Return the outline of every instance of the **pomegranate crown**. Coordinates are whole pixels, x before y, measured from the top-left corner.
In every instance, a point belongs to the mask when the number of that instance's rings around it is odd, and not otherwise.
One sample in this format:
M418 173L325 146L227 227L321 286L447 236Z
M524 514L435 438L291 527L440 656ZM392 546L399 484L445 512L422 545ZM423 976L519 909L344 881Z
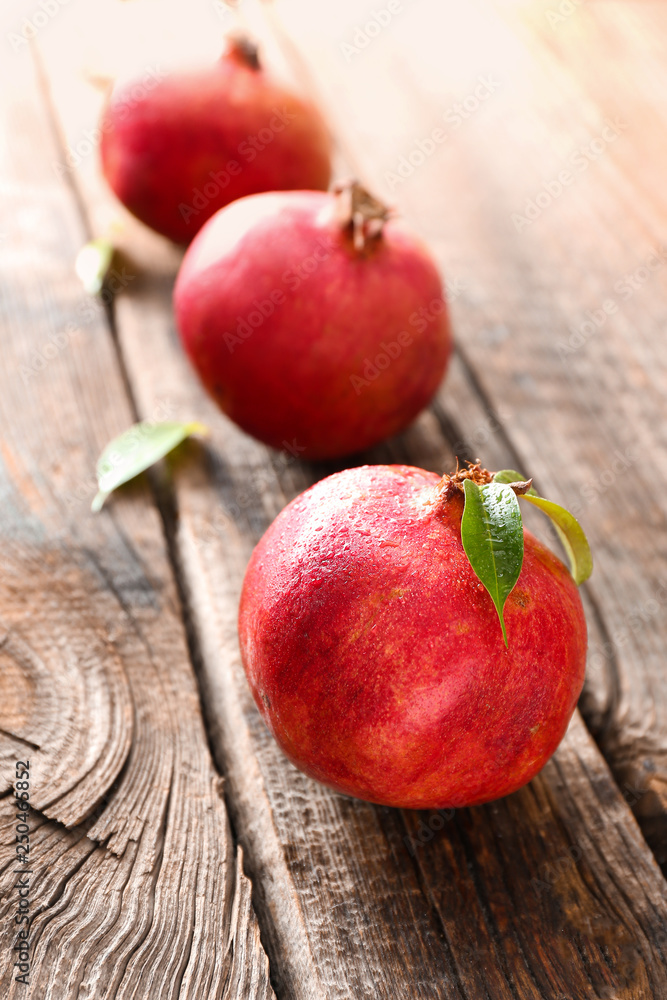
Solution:
M357 180L348 180L334 185L333 192L336 197L336 217L342 228L350 233L355 251L361 254L370 253L381 237L385 223L393 214L393 210L373 196Z
M261 66L257 44L247 36L241 33L234 33L227 37L227 46L223 54L222 58L232 58L242 65L253 70L260 70Z
M458 467L452 476L445 475L438 486L444 502L461 492L465 499L461 527L461 538L464 550L473 570L492 598L497 611L506 647L508 640L503 611L506 600L516 584L523 564L524 540L522 517L518 499L522 498L544 512L551 520L569 559L571 573L578 586L589 578L593 568L591 552L585 534L574 516L559 504L542 498L532 486L532 479L527 479L513 469L491 473L477 462L467 462L465 470Z

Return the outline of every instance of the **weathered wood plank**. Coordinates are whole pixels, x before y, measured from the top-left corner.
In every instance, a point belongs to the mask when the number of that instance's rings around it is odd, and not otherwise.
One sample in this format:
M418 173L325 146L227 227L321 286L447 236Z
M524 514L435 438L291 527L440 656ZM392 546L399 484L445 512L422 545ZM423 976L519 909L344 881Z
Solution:
M511 803L472 811L475 839L465 834L459 860L450 857L450 842L461 837L460 829L436 816L403 815L336 796L302 776L284 760L258 717L241 672L236 639L236 609L242 576L252 545L280 505L319 474L294 462L286 467L276 458L278 477L258 447L202 407L213 430L208 469L195 459L180 469L176 482L179 517L175 540L202 657L204 691L215 744L226 766L230 806L241 840L246 847L281 993L297 997L391 996L419 987L424 997L479 996L482 987L466 977L474 966L489 996L513 996L513 982L540 983L519 996L559 996L552 983L585 997L592 966L599 986L628 989L628 996L659 996L665 985L661 930L665 922L665 885L589 736L576 726L559 751L556 764ZM147 372L147 354L158 346L147 337L139 348L138 330L155 332L156 298L145 310L129 298L119 303L119 329L131 372ZM412 460L436 467L452 460L427 415L408 437L368 456L370 460ZM445 886L468 901L466 923L453 922L448 907L432 900ZM606 915L610 909L631 925L626 937L615 943ZM181 373L184 415L197 406L178 356L172 351ZM492 870L499 840L507 836L507 809L516 834ZM153 389L172 366L163 341ZM140 405L148 405L152 380L142 375L136 382ZM619 831L612 833L598 795L617 811ZM625 954L630 940L641 955L627 973ZM506 894L519 869L524 873L520 890L508 900ZM536 933L543 945L537 956L532 949ZM467 868L476 856L478 870L472 878ZM489 920L492 930L477 932ZM501 918L509 908L514 921ZM589 771L578 760L587 757Z
M103 309L84 295L73 272L73 260L86 235L71 191L51 168L55 155L50 123L29 53L3 54L0 83L3 142L0 158L0 316L4 363L0 372L0 743L5 791L13 779L15 760L30 758L30 915L30 994L14 977L17 902L16 811L11 795L0 799L0 991L5 997L96 998L154 996L179 998L272 997L267 964L249 901L249 886L233 843L218 776L212 765L160 518L145 484L135 484L113 509L97 517L90 513L96 457L106 442L132 422L133 416Z
M256 900L280 996L303 1000L395 996L488 998L660 997L667 987L665 944L665 883L601 757L577 716L553 762L531 786L502 803L450 815L399 813L336 796L298 773L280 754L255 711L240 665L236 633L236 610L241 580L252 545L285 502L329 469L271 453L233 428L203 395L179 348L168 297L175 263L162 254L163 243L129 222L122 238L143 266L143 280L130 285L116 303L117 334L140 414L150 413L161 392L167 394L178 417L204 419L213 433L202 451L193 446L174 472L175 519L170 529L200 661L200 677L213 744L225 769L228 802L254 878ZM504 400L493 409L479 393L476 375L458 358L439 404L399 439L375 451L368 460L407 460L440 470L454 459L438 425L445 425L449 435L505 466L516 456L504 430ZM49 77L67 141L94 125L94 116L85 124L65 96L73 86L72 73L57 57L55 33L44 47ZM112 210L89 160L75 174L95 227L105 226ZM334 45L340 40L337 6L316 9ZM396 108L383 104L383 142L389 141ZM158 30L174 35L174 24L166 11ZM201 6L193 5L193 17L207 18ZM97 30L113 35L113 19ZM313 27L313 58L321 40ZM441 245L443 234L434 224L431 231ZM452 200L465 195L460 184Z
M667 550L665 427L664 264L665 208L660 167L667 150L664 125L664 12L655 5L620 3L584 5L553 27L546 18L558 5L424 2L409 6L374 40L348 57L340 48L367 19L353 2L337 4L324 21L299 0L282 0L277 6L361 171L381 196L391 198L435 247L445 272L464 286L452 305L460 350L492 410L506 409L503 425L519 468L534 476L542 489L578 512L594 547L597 568L587 590L602 634L591 642L584 709L620 783L639 789L633 807L660 862L667 861L666 773L667 693L664 664L666 594L662 558ZM445 414L456 417L462 405L455 383L445 382L439 404ZM447 138L431 140L437 126Z
M589 314L576 314L564 341L571 350L561 356L566 370L580 384L590 367L595 373L596 395L603 403L597 418L620 432L624 417L631 419L632 443L590 474L584 502L597 512L598 496L605 533L629 539L622 563L623 592L615 588L612 601L602 592L600 608L610 624L606 640L593 651L597 663L607 665L615 685L615 697L605 720L590 720L600 744L622 782L639 784L645 792L636 798L635 813L663 868L667 863L667 782L665 762L667 751L667 690L664 671L667 589L661 558L667 550L666 510L663 493L667 474L665 459L666 354L664 344L667 211L660 168L667 148L664 107L667 22L662 5L611 2L601 8L594 4L565 18L549 17L544 4L504 11L514 32L524 36L555 78L565 73L575 81L576 89L608 121L617 121L623 138L608 149L613 166L609 196L600 207L604 222L600 236L599 301L614 302L620 310L596 329L582 326ZM600 318L593 296L583 304ZM636 535L627 524L634 521L643 528ZM592 70L591 54L602 69L599 73Z

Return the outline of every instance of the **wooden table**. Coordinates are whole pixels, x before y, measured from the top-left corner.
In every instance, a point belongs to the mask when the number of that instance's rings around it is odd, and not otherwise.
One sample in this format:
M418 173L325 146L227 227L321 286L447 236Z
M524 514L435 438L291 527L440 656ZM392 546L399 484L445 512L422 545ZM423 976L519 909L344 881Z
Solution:
M580 708L559 751L536 780L508 799L452 814L402 812L343 798L310 781L288 764L259 720L240 667L235 625L239 588L251 548L286 501L334 468L273 453L236 430L205 398L179 347L169 303L180 252L130 219L101 183L94 147L101 94L90 81L130 65L151 78L177 57L213 59L232 16L222 3L165 4L162 0L55 0L11 7L0 40L2 143L0 158L0 423L0 749L1 753L0 982L6 998L269 998L284 1000L497 1000L667 997L667 897L659 864L667 864L667 300L667 5L646 0L320 2L243 0L242 13L275 70L320 99L338 142L338 175L354 173L402 213L433 247L448 282L458 350L435 403L404 435L353 461L403 461L445 472L457 456L532 474L543 493L576 510L592 541L597 569L583 592L591 635L588 677ZM202 419L212 430L207 443L189 442L152 474L120 491L99 516L90 513L96 458L107 441L138 419ZM15 765L30 760L30 987L15 982ZM90 235L110 235L127 255L114 274L115 300L104 304L84 295L72 268L76 253ZM379 31L367 27L381 8L392 15Z

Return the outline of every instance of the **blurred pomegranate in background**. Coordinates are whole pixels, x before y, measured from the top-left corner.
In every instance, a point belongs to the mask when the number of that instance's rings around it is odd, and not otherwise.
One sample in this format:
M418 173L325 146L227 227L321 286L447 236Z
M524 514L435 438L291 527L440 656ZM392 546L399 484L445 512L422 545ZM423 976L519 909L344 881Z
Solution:
M266 76L260 65L254 45L236 38L216 64L198 72L167 73L150 87L130 81L114 88L103 112L101 124L101 155L103 172L114 193L135 216L156 231L177 242L188 243L213 213L234 200L256 192L305 188L323 190L329 185L331 144L326 125L316 108Z

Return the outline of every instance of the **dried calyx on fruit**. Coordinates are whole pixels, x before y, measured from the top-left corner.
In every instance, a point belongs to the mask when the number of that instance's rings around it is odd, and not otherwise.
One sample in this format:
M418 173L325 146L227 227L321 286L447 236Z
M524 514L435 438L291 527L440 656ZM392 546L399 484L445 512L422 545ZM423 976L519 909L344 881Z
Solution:
M336 196L334 212L339 225L350 234L355 251L362 252L371 249L373 245L381 236L385 223L392 215L391 209L373 196L354 179L334 185L333 191Z
M253 41L244 35L239 34L228 37L228 53L253 70L260 70L261 66L258 47Z

